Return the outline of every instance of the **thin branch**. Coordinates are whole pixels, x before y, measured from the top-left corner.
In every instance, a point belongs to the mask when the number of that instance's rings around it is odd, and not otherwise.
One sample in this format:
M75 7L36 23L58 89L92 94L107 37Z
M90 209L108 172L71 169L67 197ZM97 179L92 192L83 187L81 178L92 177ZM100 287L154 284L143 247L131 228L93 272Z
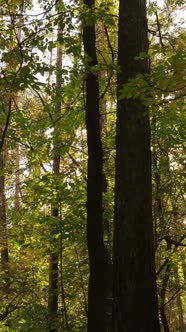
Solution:
M180 246L186 246L186 244L184 244L181 242L185 239L186 235L184 235L186 234L182 235L179 241L177 241L171 238L173 237L169 236L164 236L164 238L168 244L169 243L171 246L172 244L175 245L175 249L176 249Z
M6 15L6 13L1 11L0 16L11 16L16 17L20 18L19 17L24 15L26 17L37 17L43 15L45 15L53 9L51 8L54 8L59 1L60 0L56 0L48 9L44 11L37 14L25 14L27 13L22 14L10 12L9 11Z
M164 45L161 32L161 25L160 24L158 15L157 11L155 12L157 25L158 30L160 43L162 48L164 48ZM163 54L165 55L164 51Z
M102 53L99 49L99 48L96 47L96 51L99 53L103 60L106 65L107 65L107 61Z
M161 306L163 307L170 303L175 297L177 297L181 290L183 289L184 285L184 283L181 287L180 285L180 288L173 294L169 300L166 301L168 302L166 302Z
M154 89L158 90L164 93L172 93L180 91L184 89L185 87L186 89L186 85L181 86L183 87L172 89L167 89L169 88L164 89L156 85L151 81L148 80L147 77L146 78L144 74L143 76L146 81L147 81L148 85Z
M185 239L186 235L184 235L186 234L182 235L180 239L178 241L174 240L173 240L171 236L165 236L159 240L159 242L163 240L165 240L166 241L168 246L171 247L171 245L172 245L176 246L174 247L174 251L172 252L171 253L165 260L156 273L156 276L158 276L166 265L170 262L170 258L173 253L176 252L177 248L180 246L184 246L185 248L186 244L185 244L181 242Z
M116 111L109 111L111 112L107 112L101 113L101 117L103 115L113 114L116 114Z
M87 179L84 174L85 174L85 173L84 169L83 171L79 164L69 152L67 152L68 155L72 161L78 168L81 172L84 180L87 182Z
M79 97L82 91L82 89L80 89L80 90L76 96L72 101L70 104L70 105L67 106L64 113L59 116L53 123L54 124L65 116L71 109L73 105Z
M166 258L165 260L156 273L156 276L158 276L166 265L169 263L169 258Z
M157 36L157 31L156 31L149 29L148 28L148 33L149 33L154 36Z
M158 106L163 105L176 100L179 99L180 99L186 96L186 93L184 93L184 94L173 97L175 98L164 99L160 102L156 104L153 104L153 106Z
M99 100L103 99L107 92L110 86L110 84L113 74L111 73L108 78L107 84L103 92L99 98ZM103 115L103 114L104 113L100 114Z
M115 59L113 48L111 43L110 40L108 32L106 25L104 25L105 33L107 40L108 45L111 52L112 60L113 64Z

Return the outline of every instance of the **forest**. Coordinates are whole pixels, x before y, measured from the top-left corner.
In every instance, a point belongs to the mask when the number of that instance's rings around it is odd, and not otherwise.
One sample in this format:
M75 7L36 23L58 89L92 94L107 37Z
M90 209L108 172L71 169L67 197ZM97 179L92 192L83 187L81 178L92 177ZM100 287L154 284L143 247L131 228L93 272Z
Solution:
M186 226L185 203L185 189L186 122L184 118L186 89L186 40L185 23L186 7L183 0L83 0L0 0L0 328L1 332L184 332L186 328L186 301L185 282L186 278L185 231Z

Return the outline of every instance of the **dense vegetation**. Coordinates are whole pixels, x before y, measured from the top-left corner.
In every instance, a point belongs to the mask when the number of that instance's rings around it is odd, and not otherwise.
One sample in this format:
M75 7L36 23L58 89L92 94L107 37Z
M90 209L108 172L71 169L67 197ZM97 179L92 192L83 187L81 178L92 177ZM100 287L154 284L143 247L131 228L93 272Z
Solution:
M118 311L115 307L121 288L128 283L120 280L121 269L131 265L130 279L138 268L140 275L133 286L137 293L126 292L119 300L122 307L129 306L131 295L138 296L134 320L136 325L144 313L143 306L146 296L137 287L143 280L152 285L153 291L149 296L152 300L156 289L154 271L145 281L144 276L148 275L146 259L153 249L154 242L158 301L161 330L165 332L184 332L186 324L186 304L184 286L186 276L185 253L185 229L186 221L184 208L185 126L184 119L186 88L186 37L183 20L184 2L180 0L151 1L148 5L148 22L142 23L140 11L135 11L138 0L104 1L20 0L0 0L0 196L0 332L86 331L91 332L131 332L130 321L127 330L112 322L112 318L119 322ZM145 152L141 131L135 131L147 116L151 123L145 122L145 135L149 148L151 128L151 155ZM134 23L130 24L130 17L122 14L122 6L125 2L134 5ZM134 52L130 43L140 30L140 39ZM152 215L154 239L148 242L152 235L151 229L147 229ZM127 229L127 222L122 223L123 217L130 214L131 225ZM140 213L141 227L136 226L136 219ZM129 209L127 205L128 197L132 195ZM130 110L123 117L122 109ZM147 213L146 207L150 204L152 209ZM128 304L123 303L128 293ZM138 253L132 248L139 245ZM123 196L127 204L122 207ZM121 262L119 270L116 261ZM112 280L115 288L112 294ZM148 332L158 332L158 328ZM114 251L112 242L114 233ZM127 154L129 162L126 167ZM148 46L146 37L148 31Z

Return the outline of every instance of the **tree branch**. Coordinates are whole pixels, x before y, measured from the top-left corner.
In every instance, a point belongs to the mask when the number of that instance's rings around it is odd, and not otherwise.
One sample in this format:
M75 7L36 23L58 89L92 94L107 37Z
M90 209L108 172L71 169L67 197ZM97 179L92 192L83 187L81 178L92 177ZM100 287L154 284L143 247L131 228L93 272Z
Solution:
M157 25L159 36L160 44L163 49L164 47L164 45L161 32L161 26L159 20L158 14L157 11L155 12ZM164 51L163 54L165 55Z

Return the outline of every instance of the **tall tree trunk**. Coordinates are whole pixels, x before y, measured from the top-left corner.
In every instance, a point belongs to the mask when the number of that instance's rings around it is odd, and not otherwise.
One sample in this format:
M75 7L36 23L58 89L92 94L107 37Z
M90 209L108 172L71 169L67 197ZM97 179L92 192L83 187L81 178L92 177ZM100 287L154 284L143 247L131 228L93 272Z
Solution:
M58 278L59 270L58 272L59 250L59 244L57 240L55 246L54 243L55 234L59 232L59 203L57 200L51 208L51 216L56 220L51 233L52 238L52 242L51 251L49 259L49 280L48 303L49 328L49 330L51 332L57 331L58 297ZM54 136L53 143L53 149L54 153L53 162L53 174L57 181L59 175L60 169L60 160L59 145L58 143L59 139L58 135L59 133L58 126L58 122L55 122L54 129L53 138ZM56 65L57 69L56 80L56 89L58 94L61 88L62 84L61 72L62 66L62 45L57 48L57 56ZM61 103L60 101L56 103L55 112L55 116L61 115ZM60 37L62 31L59 23L58 32L58 37Z
M20 151L19 144L17 141L16 145L15 156L15 198L14 205L16 210L18 211L20 207L20 196L19 198L20 192L20 160ZM17 136L19 135L19 131L17 128L16 134Z
M107 134L107 113L106 115L107 107L107 102L106 97L105 95L100 98L100 123L101 137L103 143ZM106 202L103 201L103 228L104 234L106 237L107 247L111 247L108 249L111 249L112 245L112 237L110 227L110 223L105 213L106 211ZM104 44L105 35L105 31L104 26L102 22L97 22L96 25L96 35L100 37L99 38L96 42L96 48L98 48L101 52ZM103 169L102 175L103 179L102 180L102 189L104 195L107 191L108 187L108 183L106 174ZM98 80L100 84L102 82L101 81L106 79L107 75L106 70L103 70L98 73ZM103 149L103 167L104 169L104 164L106 160L106 156L104 152L104 147Z
M105 332L105 316L106 276L107 258L104 246L103 239L102 191L102 187L103 173L102 169L103 159L103 155L100 128L99 97L98 74L92 72L96 64L97 66L95 24L93 22L89 22L89 24L84 26L83 33L84 51L89 57L86 80L86 124L87 134L88 156L88 168L87 191L87 242L89 258L89 267L90 273L89 277L88 298L88 332ZM93 10L94 4L94 0L84 0L84 4L91 10Z
M153 236L151 182L150 126L146 108L142 103L140 99L128 99L120 98L120 93L123 85L140 73L143 74L148 73L148 63L147 59L139 60L133 59L141 52L147 53L148 48L147 31L146 6L145 0L120 0L119 11L119 18L118 63L120 69L117 80L117 117L116 140L116 173L115 196L114 244L114 289L113 326L114 332L159 332L158 308L155 271Z
M185 331L184 316L182 301L180 292L179 292L176 299L177 301L178 316L178 320L179 332L183 332ZM180 288L179 273L178 266L176 266L175 269L175 277L176 283Z
M57 324L58 302L58 262L59 250L58 241L54 247L54 243L52 243L52 248L50 249L51 251L49 259L49 281L48 300L48 305L49 327L49 332L53 332L57 331ZM56 218L56 224L53 229L50 236L54 237L56 230L57 226L58 212L58 207L52 207L51 210L51 216ZM55 175L59 165L59 160L56 155L53 161L53 171ZM51 242L54 242L53 238Z
M3 284L1 285L2 289L5 293L6 294L8 290L9 286L9 278L10 280L9 273L9 260L8 239L7 228L6 211L6 207L5 186L5 163L4 152L4 148L2 148L0 152L0 245L1 265L1 269ZM1 129L0 131L2 137L2 128L0 128Z
M20 147L19 142L16 142L15 155L15 195L14 206L17 211L19 211L20 205ZM25 2L26 1L22 0L22 2L20 5L20 12L18 20L19 20L19 26L17 34L17 38L18 46L20 47L21 42L22 38L22 28L24 24L24 18L23 14L25 7ZM16 136L18 139L20 132L19 128L18 127L16 130ZM18 101L18 94L15 94L14 97L14 103ZM13 111L15 112L19 111L16 109L16 105L15 104L15 108Z
M107 175L104 169L104 165L107 161L107 156L104 150L104 141L107 140L107 106L106 93L104 97L100 90L100 95L101 95L99 104L100 112L100 127L101 137L103 149L103 155L102 162L103 160L102 182L103 204L102 203L103 223L103 230L105 247L107 251L108 259L107 263L108 265L107 284L106 295L105 318L105 328L107 332L112 328L112 284L113 280L112 279L113 275L112 266L111 254L112 250L112 240L111 221L109 217L108 208L108 202L105 197L107 193L108 189L108 182ZM106 35L105 28L102 22L96 22L96 32L97 38L96 43L96 47L100 52L104 52L104 48L106 41ZM102 80L111 79L107 75L106 70L103 70L98 73L98 77L99 87L101 86Z
M157 150L155 142L152 141L153 150L152 157L152 169L154 173L155 191L154 204L153 208L154 230L154 242L155 252L159 244L158 240L158 226L165 222L163 216L163 204L161 194L161 182L160 171L158 168L158 163ZM155 131L157 124L157 120L155 114L152 118L151 125L151 129Z
M165 332L170 332L167 316L166 317L165 303L167 287L169 280L171 269L171 264L169 259L167 259L167 263L165 268L165 272L163 276L161 288L160 295L160 315L162 324L164 331ZM167 252L171 249L171 245L168 241L167 244Z
M60 240L59 249L59 257L60 275L60 286L61 304L62 322L62 331L68 331L69 326L68 321L67 307L66 303L65 294L64 284L63 271L63 237L62 226L63 222L62 218L61 207L60 208L60 237L59 242Z

